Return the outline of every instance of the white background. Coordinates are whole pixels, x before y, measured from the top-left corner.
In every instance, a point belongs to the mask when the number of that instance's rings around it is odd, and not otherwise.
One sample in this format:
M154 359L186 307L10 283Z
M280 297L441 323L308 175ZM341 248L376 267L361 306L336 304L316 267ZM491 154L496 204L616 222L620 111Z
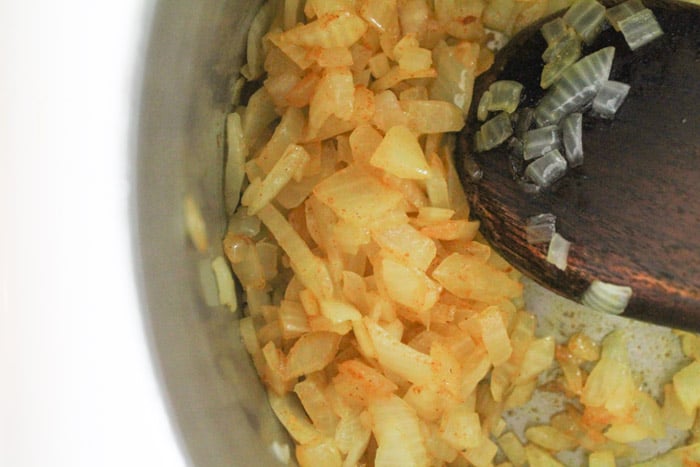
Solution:
M42 466L180 466L184 463L168 421L148 351L132 273L128 202L131 182L127 162L133 135L130 118L137 102L139 62L143 58L149 21L155 4L146 0L93 1L0 0L0 465L9 467Z

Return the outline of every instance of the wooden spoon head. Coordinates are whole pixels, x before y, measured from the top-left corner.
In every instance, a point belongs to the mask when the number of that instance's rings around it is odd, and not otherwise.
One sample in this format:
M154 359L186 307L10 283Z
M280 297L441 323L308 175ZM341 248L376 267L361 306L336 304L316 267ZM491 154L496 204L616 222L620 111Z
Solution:
M583 55L609 45L615 46L616 52L610 79L631 84L630 94L612 121L584 114L584 163L551 187L536 194L525 192L516 181L506 144L485 153L473 153L471 144L476 128L475 108L481 95L495 79L513 79L525 85L523 106L533 106L544 94L538 83L543 64L540 57L546 46L536 25L520 34L498 55L493 68L477 80L472 115L460 139L458 159L469 153L481 168L484 177L476 183L463 171L462 179L475 215L482 223L482 233L504 257L543 285L578 302L594 279L632 287L633 294L624 316L686 329L700 330L700 109L700 7L656 1L651 6L665 35L632 53L621 34L609 28L589 47L584 48ZM557 218L557 231L572 243L566 271L562 271L546 261L547 244L532 245L527 242L525 227L527 218L542 213L554 213Z

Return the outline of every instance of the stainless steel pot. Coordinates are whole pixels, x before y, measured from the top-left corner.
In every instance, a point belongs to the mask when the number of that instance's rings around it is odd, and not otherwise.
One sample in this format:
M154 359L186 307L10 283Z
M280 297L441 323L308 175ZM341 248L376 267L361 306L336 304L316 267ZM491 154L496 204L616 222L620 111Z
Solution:
M222 466L275 465L294 449L268 407L263 388L238 337L235 314L206 306L200 293L198 265L202 258L190 245L184 231L182 202L185 194L194 194L202 206L208 224L212 254L217 252L224 227L222 200L223 128L225 113L231 108L230 89L244 58L246 30L262 1L206 0L174 0L158 4L151 32L142 91L136 169L137 183L133 213L137 271L140 276L142 302L165 397L169 404L173 424L189 463L200 466ZM647 387L659 389L683 359L676 340L667 329L601 315L557 298L528 282L525 301L540 317L540 331L563 339L574 331L585 331L598 339L615 327L629 328L635 343L632 358ZM556 410L563 401L537 398L531 405L508 415L511 422L520 432L526 424ZM649 452L666 448L668 443L649 447Z
M223 116L230 108L229 81L237 73L243 58L247 28L260 3L256 1L204 0L196 1L178 0L159 3L151 31L142 93L136 166L137 184L134 210L135 234L139 246L136 261L141 277L141 294L164 392L169 403L173 422L189 462L200 466L271 465L277 463L270 448L288 443L267 407L263 389L231 322L235 317L228 311L206 308L199 293L197 267L199 257L189 244L183 229L182 202L185 193L196 193L204 209L212 239L219 238L223 223L221 203L223 132ZM217 249L216 241L212 241L213 252Z

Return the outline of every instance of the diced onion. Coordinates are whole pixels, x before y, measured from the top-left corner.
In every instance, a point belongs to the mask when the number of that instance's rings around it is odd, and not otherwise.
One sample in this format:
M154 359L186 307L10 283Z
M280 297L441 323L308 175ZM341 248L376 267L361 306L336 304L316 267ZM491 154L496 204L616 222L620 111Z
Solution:
M411 465L420 466L429 464L425 441L421 431L420 421L414 409L398 396L392 394L388 397L375 400L369 405L369 411L373 424L373 431L377 442L376 465L381 466L407 466Z
M537 185L541 187L547 187L563 176L566 172L567 164L566 159L560 154L559 150L555 149L529 164L525 171L525 176L531 180Z
M536 120L540 126L558 123L566 115L577 110L593 99L603 82L608 79L612 65L615 51L614 47L607 47L584 57L564 71L558 80L540 102L535 111Z
M645 9L646 8L641 0L629 0L607 9L606 12L606 18L616 31L620 31L619 22L620 21L633 15Z
M548 48L543 55L544 58L547 63L544 65L541 76L540 84L543 89L546 89L556 82L563 72L580 58L581 52L581 45L579 39L572 37L568 37L560 42L552 48Z
M622 104L629 93L630 87L628 84L610 80L606 80L603 84L593 100L593 112L604 118L612 118Z
M608 283L598 280L594 280L584 294L582 298L582 303L594 309L608 313L615 314L619 314L623 313L631 297L633 292L631 288L627 286L621 286Z
M220 306L221 302L219 300L219 293L217 287L217 279L212 267L211 261L208 259L201 259L198 266L199 274L201 296L205 304L210 307Z
M573 44L577 45L580 49L581 44L581 40L574 30L568 29L566 31L566 35L556 42L549 45L542 54L542 58L545 63L553 61L557 56L561 55L564 50L573 48Z
M514 115L515 119L515 137L522 139L525 133L531 129L535 121L534 116L534 109L527 107L518 109Z
M566 270L567 267L569 251L571 243L558 233L554 233L549 244L547 255L547 261L555 265L559 270Z
M561 123L562 136L565 152L565 156L567 160L569 167L573 168L582 165L584 156L582 138L582 113L573 113L564 118Z
M484 151L492 149L506 141L512 134L513 130L511 120L507 113L502 112L482 125L480 129L476 134L477 140L476 145L477 151Z
M533 444L528 444L525 449L528 465L542 467L564 467L564 465L558 461L547 451Z
M491 104L492 97L491 92L487 90L482 95L479 102L477 110L477 119L483 122L488 119L489 112L489 108Z
M275 9L275 4L271 1L267 1L259 10L252 22L248 33L246 57L247 61L246 65L242 68L242 74L249 80L254 80L260 77L263 73L264 55L262 49L262 41L263 37L267 32L274 17Z
M371 157L369 161L371 165L381 168L394 175L401 178L423 180L429 177L429 167L422 149L415 135L406 127L402 125L391 127Z
M430 98L442 100L455 104L466 116L471 104L477 62L480 46L475 43L463 42L456 46L446 46L435 48L433 57L437 76L430 88Z
M546 42L550 46L559 42L568 36L568 26L562 17L557 17L543 25L540 30Z
M691 413L700 407L700 391L697 390L700 385L700 361L695 361L681 370L673 376L673 384L676 395L686 413Z
M537 158L559 147L560 142L559 137L559 128L555 125L548 126L528 131L524 134L523 141L523 156L525 160L529 160Z
M605 14L606 8L595 0L576 0L567 11L564 15L563 18L579 35L586 43L591 43L597 36L601 30L605 20Z
M533 244L549 242L552 238L556 231L556 215L549 213L544 213L528 218L525 231L527 236L528 243Z
M211 261L211 268L215 275L218 292L219 303L229 306L231 311L236 311L238 305L235 285L231 271L227 262L222 256L218 256Z
M355 43L365 32L368 27L367 23L358 16L347 11L337 11L339 12L328 13L307 24L299 25L282 34L282 40L292 44L308 48L313 47L322 47L326 48L337 47L348 47Z
M525 435L528 440L541 447L553 451L560 451L574 449L578 444L575 439L552 426L548 425L539 425L537 426L532 426L525 430Z
M248 148L244 140L240 114L236 112L232 112L227 116L226 125L226 135L228 148L224 176L224 198L227 215L232 215L236 209L240 198L240 194L245 174L244 165L248 155Z
M613 451L609 450L599 451L591 452L588 458L589 467L615 467L616 463L615 458Z
M488 91L490 92L491 96L490 102L487 110L495 112L501 111L509 113L513 113L517 108L520 102L520 98L523 85L515 81L505 80L499 80L491 84Z
M645 9L618 21L620 29L623 34L628 45L633 51L661 36L663 32L652 11L648 9Z
M525 450L521 442L513 432L507 432L498 439L498 443L501 449L511 463L515 465L524 465L527 461Z
M185 197L183 205L185 225L191 241L197 250L201 253L206 252L209 246L208 241L207 226L199 205L191 195Z

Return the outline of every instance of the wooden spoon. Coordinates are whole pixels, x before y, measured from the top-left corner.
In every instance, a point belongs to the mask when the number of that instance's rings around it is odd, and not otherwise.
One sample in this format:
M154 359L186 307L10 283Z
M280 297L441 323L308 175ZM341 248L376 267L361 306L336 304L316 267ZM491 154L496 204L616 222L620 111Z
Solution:
M584 115L584 165L569 171L565 177L550 187L535 194L523 190L512 170L507 144L482 154L471 151L474 133L479 127L475 115L479 97L497 79L515 80L525 85L523 106L534 106L544 93L538 84L542 67L541 55L546 45L539 31L542 22L517 34L497 56L495 65L477 80L471 114L458 146L457 164L475 216L481 220L481 231L497 251L517 267L543 285L578 302L594 280L632 287L633 294L623 315L646 321L700 332L700 8L689 4L662 2L645 2L654 12L665 34L660 38L632 52L621 34L609 28L589 47L584 48L582 56L611 44L616 50L610 79L631 84L630 94L612 121ZM526 219L541 213L554 213L557 231L572 243L564 272L546 261L547 244L529 244L526 237ZM469 175L460 159L477 163L483 175L478 181Z

